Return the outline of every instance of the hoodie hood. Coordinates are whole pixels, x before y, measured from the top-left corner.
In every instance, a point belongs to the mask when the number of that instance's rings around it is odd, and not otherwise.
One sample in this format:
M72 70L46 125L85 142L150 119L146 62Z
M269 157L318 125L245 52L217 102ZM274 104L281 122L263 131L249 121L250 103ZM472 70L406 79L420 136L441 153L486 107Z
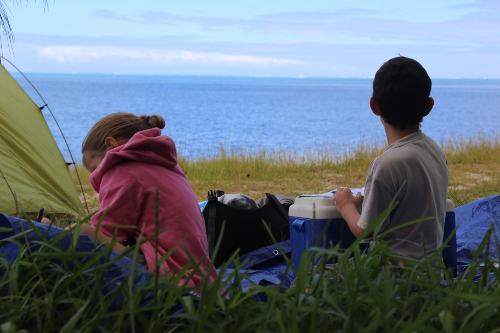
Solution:
M135 161L150 164L159 165L168 168L173 168L178 164L175 144L171 138L167 136L162 136L159 127L138 132L126 143L107 152L100 165L95 169L90 178L92 186L95 191L99 193L100 185L102 178L106 172L116 165L126 161Z

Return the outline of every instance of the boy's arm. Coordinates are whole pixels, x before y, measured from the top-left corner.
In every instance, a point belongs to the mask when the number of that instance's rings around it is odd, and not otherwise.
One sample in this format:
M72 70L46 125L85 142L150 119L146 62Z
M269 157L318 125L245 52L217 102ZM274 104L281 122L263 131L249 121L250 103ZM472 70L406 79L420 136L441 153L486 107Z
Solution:
M339 211L349 227L349 228L355 237L359 237L365 230L358 226L358 222L360 219L360 215L358 212L356 207L361 204L362 197L360 192L355 196L353 196L351 190L348 188L341 188L339 187L337 191L334 195L335 205L338 211Z

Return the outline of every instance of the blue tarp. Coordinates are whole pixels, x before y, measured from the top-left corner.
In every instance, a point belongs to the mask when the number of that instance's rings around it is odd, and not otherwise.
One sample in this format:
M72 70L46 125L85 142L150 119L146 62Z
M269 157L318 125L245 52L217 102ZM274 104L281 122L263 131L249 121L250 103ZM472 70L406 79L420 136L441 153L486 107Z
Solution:
M464 264L468 264L485 236L489 228L493 225L493 232L491 238L491 244L488 255L489 258L498 259L499 255L500 226L500 195L485 198L456 208L455 213L456 225L458 226L457 233L457 262Z
M456 224L458 227L456 234L457 244L457 272L462 273L470 263L474 254L476 253L481 243L485 237L490 227L494 227L490 239L490 244L486 254L485 250L479 257L478 260L484 260L486 256L490 259L499 260L500 232L500 195L496 195L481 199L476 201L456 208L455 211ZM481 273L478 269L474 277L474 281L479 281L481 277ZM494 278L494 273L490 273L489 279Z
M245 264L239 270L247 272L246 277L241 283L244 291L253 283L263 285L279 285L283 280L282 287L284 288L288 288L295 277L292 271L287 269L287 263L283 256L290 257L291 251L290 241L286 240L275 245L271 245L255 250L240 257L240 262ZM234 265L230 264L226 270L228 274L234 269Z
M22 244L31 244L33 252L37 246L34 242L43 240L34 232L28 232L33 228L24 220L2 214L0 214L0 228L8 228L13 230L6 232L0 232L0 255L11 265L17 258L21 249L15 243L7 241L1 242L8 238L26 231L25 237L18 237L16 240ZM114 293L119 283L127 280L132 272L132 266L133 262L128 256L115 260L120 254L114 251L109 254L109 260L114 262L106 271L102 287L104 295ZM96 247L96 243L89 237L85 235L80 235L75 250L77 252L89 253L101 250L105 248L101 246ZM137 264L134 270L135 287L138 288L150 279L151 275L147 268ZM50 227L41 223L33 222L37 228L47 240L51 240L64 230L55 226ZM60 239L55 245L65 251L69 249L71 245L71 236L70 234ZM110 309L118 309L122 298L121 293L118 293L114 300ZM100 257L100 264L104 264L108 257L107 255ZM81 258L82 263L87 262L91 256ZM91 270L87 270L88 274L92 274Z

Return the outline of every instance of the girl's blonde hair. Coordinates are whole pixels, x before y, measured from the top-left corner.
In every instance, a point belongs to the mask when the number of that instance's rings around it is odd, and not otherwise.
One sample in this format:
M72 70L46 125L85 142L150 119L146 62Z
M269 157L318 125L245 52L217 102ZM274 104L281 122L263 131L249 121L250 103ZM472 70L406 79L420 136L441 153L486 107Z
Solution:
M89 131L82 144L82 154L89 153L93 156L102 155L106 152L106 148L105 141L106 137L111 137L119 141L127 142L137 132L156 127L162 129L165 127L165 119L159 115L146 116L146 115L137 116L131 113L122 112L118 112L106 116L98 121Z

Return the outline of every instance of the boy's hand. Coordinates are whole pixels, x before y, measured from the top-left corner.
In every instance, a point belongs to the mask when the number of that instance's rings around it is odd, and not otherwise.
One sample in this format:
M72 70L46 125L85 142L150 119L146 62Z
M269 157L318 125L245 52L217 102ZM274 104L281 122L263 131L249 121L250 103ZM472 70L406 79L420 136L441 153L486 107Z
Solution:
M364 229L360 228L357 224L360 218L360 214L358 212L356 207L361 204L362 197L360 192L354 197L350 189L346 187L347 188L338 188L337 192L334 195L335 205L337 209L341 214L343 218L346 222L349 228L355 237L359 237L364 231Z
M338 211L343 215L346 207L352 206L356 207L360 205L361 203L362 198L361 193L356 193L358 194L354 197L350 189L351 188L345 187L346 188L339 187L334 195L335 205Z
M40 222L47 225L51 225L51 220L47 218L43 217Z

